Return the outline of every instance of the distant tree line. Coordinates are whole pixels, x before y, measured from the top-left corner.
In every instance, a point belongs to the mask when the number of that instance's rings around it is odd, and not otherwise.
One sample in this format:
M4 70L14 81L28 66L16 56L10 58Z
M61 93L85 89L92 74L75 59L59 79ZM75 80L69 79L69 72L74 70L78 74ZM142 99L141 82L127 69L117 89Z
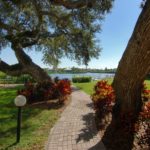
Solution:
M107 69L109 68L101 69L96 69L86 68L82 68L72 67L71 69L61 68L57 68L57 70L53 69L45 69L47 73L48 71L49 74L56 73L88 73L86 72L95 73L115 73L116 72L116 68Z

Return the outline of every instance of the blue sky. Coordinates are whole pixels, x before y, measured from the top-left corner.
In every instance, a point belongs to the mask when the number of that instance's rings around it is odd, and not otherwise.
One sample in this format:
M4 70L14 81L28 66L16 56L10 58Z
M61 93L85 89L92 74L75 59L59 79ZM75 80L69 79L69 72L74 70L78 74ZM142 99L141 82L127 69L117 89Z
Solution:
M97 35L97 38L101 40L100 45L102 47L102 51L100 56L99 59L92 59L88 67L91 68L106 68L104 67L111 68L116 68L121 57L126 47L134 28L136 22L139 15L141 11L140 6L140 4L142 0L115 0L114 6L111 11L111 13L107 14L105 19L102 24L102 29L101 33ZM14 54L11 49L4 49L0 55L0 58L5 61L9 64L15 64L17 61ZM40 52L36 52L32 51L27 53L31 56L32 56L33 61L42 67L48 67L41 61L42 57L42 55ZM64 58L64 59L61 60L61 64L58 66L68 68L73 66L78 67L86 67L84 66L78 66L78 64L70 60Z

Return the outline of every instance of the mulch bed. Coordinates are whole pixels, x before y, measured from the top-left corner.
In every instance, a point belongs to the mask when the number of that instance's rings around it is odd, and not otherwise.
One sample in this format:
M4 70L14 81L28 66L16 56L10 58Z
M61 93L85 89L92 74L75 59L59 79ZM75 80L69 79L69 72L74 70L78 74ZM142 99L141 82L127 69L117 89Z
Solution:
M60 113L70 104L71 100L71 96L68 96L67 100L64 101L64 103L60 103L58 99L54 99L45 101L37 102L30 104L28 104L24 107L33 108L48 109L57 109L59 113L60 111Z
M111 114L110 116L109 114L106 118L101 121L103 123L100 123L100 121L98 117L96 117L96 123L99 133L102 138L102 141L105 137L106 142L103 141L105 146L107 149L108 150L150 150L150 135L149 135L145 137L144 134L148 132L146 131L150 130L150 122L149 120L148 125L143 126L143 123L140 124L139 129L133 136L133 142L132 142L128 139L124 139L123 134L120 132L117 133L118 137L119 138L115 138L111 135L108 134L110 134L109 131L110 126L109 126L112 120ZM116 148L110 147L110 143L107 143L107 137L109 137L109 141L111 141L111 144ZM132 148L130 149L125 147L129 147L126 145L133 145L131 146ZM123 144L125 140L126 144L125 145L121 144L123 145L119 144L122 142ZM132 135L131 136L132 138Z

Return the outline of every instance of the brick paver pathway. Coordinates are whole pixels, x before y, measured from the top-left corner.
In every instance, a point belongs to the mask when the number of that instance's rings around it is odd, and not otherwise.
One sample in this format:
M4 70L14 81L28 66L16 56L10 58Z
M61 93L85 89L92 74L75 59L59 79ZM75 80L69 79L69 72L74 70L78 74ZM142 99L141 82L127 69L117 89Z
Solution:
M74 92L72 94L72 100L71 104L69 104L62 114L61 117L55 125L51 131L49 137L46 147L46 150L105 150L105 148L97 131L94 119L94 112L92 107L93 107L90 97L90 96L79 90L75 89L74 88Z

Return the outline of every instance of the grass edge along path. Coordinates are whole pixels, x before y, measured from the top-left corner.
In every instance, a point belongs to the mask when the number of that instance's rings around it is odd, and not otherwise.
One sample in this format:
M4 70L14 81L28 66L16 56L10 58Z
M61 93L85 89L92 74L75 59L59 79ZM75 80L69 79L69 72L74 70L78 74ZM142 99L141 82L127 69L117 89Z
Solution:
M60 112L56 109L52 109L30 108L27 107L23 108L22 113L22 124L21 135L21 139L19 144L15 145L16 137L16 127L17 109L14 105L14 99L16 96L16 91L21 87L17 87L13 88L10 88L0 89L0 150L5 150L3 149L12 150L34 150L32 149L40 150L44 149L45 143L46 142L48 137L48 133L50 132L50 127L51 129L58 119L60 115Z
M97 81L93 81L84 83L73 83L73 85L86 93L90 95L93 93L94 89L94 87L99 80L95 80ZM107 78L109 79L105 79L103 80L107 80L109 84L111 84L113 80L113 78Z
M93 81L85 83L73 83L74 87L75 86L86 93L90 95L93 93L94 89L94 87L99 80L95 80L97 81ZM150 80L145 80L144 83L146 83L147 87L147 89L150 89ZM113 78L107 78L109 79L104 79L102 80L107 80L110 85L113 81Z

